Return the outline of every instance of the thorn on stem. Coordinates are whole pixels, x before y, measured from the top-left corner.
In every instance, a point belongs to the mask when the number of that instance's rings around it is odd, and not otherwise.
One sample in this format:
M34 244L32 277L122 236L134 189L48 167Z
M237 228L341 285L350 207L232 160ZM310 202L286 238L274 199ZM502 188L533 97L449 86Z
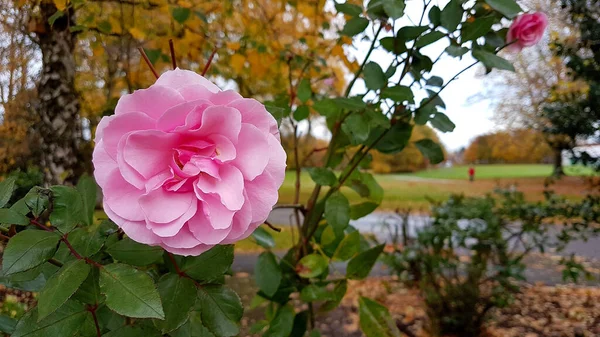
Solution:
M173 41L172 39L169 40L169 44L170 50L172 63L173 69L176 69L177 67L177 65L175 53Z
M138 47L138 51L139 51L142 57L154 75L158 80L159 76L159 75L154 67L150 61L147 55L142 47Z

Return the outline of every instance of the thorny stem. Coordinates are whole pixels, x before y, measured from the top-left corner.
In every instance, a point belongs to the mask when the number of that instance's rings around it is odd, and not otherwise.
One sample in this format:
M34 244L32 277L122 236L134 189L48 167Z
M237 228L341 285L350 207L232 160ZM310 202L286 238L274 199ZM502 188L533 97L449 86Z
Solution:
M269 222L268 221L264 221L264 224L268 226L271 230L278 232L281 232L281 228L276 227Z
M167 257L168 256L170 261L173 265L174 268L176 272L180 277L184 277L189 279L193 281L193 282L197 288L201 287L200 283L199 283L194 279L186 273L182 271L174 257L172 253L168 252L167 253Z
M173 69L176 69L177 67L177 65L175 53L173 41L171 38L169 41L169 44L171 56L172 65Z
M158 79L159 78L159 74L158 73L150 61L147 55L142 47L138 47L138 51L139 51L142 57L148 66L155 77L156 78Z
M212 52L201 74L203 77L207 73L214 58L218 49L219 48L215 47Z
M96 315L96 311L98 307L97 303L96 305L92 306L88 306L87 310L91 313L94 321L97 337L101 337L101 332L98 320Z
M30 223L34 225L43 230L52 232L54 230L42 224L36 219L30 219Z
M173 265L177 274L181 276L185 276L185 273L181 271L172 253L167 253L169 259Z

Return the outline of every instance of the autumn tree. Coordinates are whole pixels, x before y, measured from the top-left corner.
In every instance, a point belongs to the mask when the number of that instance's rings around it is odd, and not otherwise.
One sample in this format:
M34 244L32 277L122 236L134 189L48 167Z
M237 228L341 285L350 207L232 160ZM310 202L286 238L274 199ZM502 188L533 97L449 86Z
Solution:
M479 163L494 164L499 163L522 164L528 164L549 162L554 152L546 142L544 133L530 129L515 129L506 131L500 131L476 137L470 144L464 152L463 156L465 163Z
M496 121L503 126L514 129L528 128L541 131L544 136L544 140L553 150L554 171L558 174L562 174L562 153L575 145L573 140L567 135L557 132L550 132L548 128L552 123L544 111L546 105L566 90L576 93L579 89L583 91L586 86L582 81L576 80L569 76L565 65L560 58L555 56L549 46L551 39L558 38L572 40L574 31L559 3L551 0L529 0L523 2L532 10L542 10L548 17L551 38L546 38L536 46L513 55L505 55L514 63L515 73L504 72L493 75L489 86L488 95L494 107Z
M337 14L322 0L300 1L291 4L287 1L247 0L226 1L214 0L171 1L163 0L42 0L28 2L13 0L2 5L3 11L18 11L22 13L17 20L5 20L6 27L35 42L36 51L43 56L42 72L37 79L40 84L39 107L40 123L35 127L42 140L43 166L52 167L47 173L47 181L57 182L69 175L76 176L84 169L81 165L89 154L90 145L83 135L93 133L100 116L112 113L118 96L148 85L154 81L154 76L143 63L137 49L142 46L159 73L171 67L169 40L173 40L177 66L202 73L209 59L214 57L209 75L225 88L237 88L243 95L273 101L273 105L283 105L278 98L289 94L289 82L296 86L305 78L311 78L309 85L317 93L340 93L345 85L344 74L358 69L358 63L346 56L343 46L352 42L351 38L335 35L333 24ZM61 88L60 97L48 96L48 88ZM68 108L58 111L59 101ZM289 131L297 132L297 126L292 125ZM54 160L57 165L45 165Z
M545 132L554 136L559 135L565 135L573 142L579 140L598 139L600 128L600 11L600 2L596 0L561 0L562 9L567 11L567 22L574 27L573 33L577 38L563 38L555 36L551 44L552 52L559 58L566 68L570 81L553 87L552 98L545 106L542 116L547 122L544 128ZM600 169L600 158L596 158L585 152L582 156L575 156L585 164L593 164ZM577 86L571 83L582 83Z

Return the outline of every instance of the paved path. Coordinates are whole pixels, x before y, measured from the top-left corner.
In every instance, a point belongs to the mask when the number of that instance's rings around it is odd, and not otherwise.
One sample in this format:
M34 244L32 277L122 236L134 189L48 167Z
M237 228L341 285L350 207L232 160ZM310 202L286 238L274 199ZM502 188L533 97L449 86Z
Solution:
M590 267L600 269L600 237L596 236L585 241L581 240L572 241L563 252L558 253L559 256L548 255L544 257L536 255L528 258L527 264L528 266L526 273L528 280L532 282L542 281L548 284L562 283L562 275L557 266L560 256L569 256L573 254L583 257L590 262ZM364 233L372 233L376 235L380 241L385 241L389 236L389 231L384 223L392 224L398 221L398 216L390 212L375 212L361 219L352 222L351 224ZM256 259L256 254L237 254L233 267L233 271L240 271L252 273ZM273 211L269 217L270 223L286 226L293 224L292 211L288 209L278 209ZM423 227L429 221L429 217L425 215L416 215L409 218L410 235L414 237L416 229ZM372 275L388 275L389 271L383 265L379 264L373 270ZM345 265L343 263L333 266L341 273L345 273Z

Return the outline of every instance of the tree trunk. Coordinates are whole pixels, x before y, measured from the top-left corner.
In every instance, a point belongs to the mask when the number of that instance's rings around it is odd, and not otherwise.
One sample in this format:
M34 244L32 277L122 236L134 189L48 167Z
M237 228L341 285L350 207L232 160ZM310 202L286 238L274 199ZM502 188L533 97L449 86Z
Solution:
M57 184L65 182L73 182L82 172L79 147L82 141L82 129L79 117L80 103L74 86L76 66L74 56L76 36L69 28L75 25L75 13L71 8L51 26L47 21L57 10L53 2L42 1L40 5L40 22L36 33L42 54L42 65L40 81L38 85L39 104L36 108L40 118L40 122L36 130L41 138L40 147L41 156L40 161L45 177L45 184Z
M560 148L555 148L554 151L553 175L555 177L561 177L565 175L563 168L563 164L562 149Z

